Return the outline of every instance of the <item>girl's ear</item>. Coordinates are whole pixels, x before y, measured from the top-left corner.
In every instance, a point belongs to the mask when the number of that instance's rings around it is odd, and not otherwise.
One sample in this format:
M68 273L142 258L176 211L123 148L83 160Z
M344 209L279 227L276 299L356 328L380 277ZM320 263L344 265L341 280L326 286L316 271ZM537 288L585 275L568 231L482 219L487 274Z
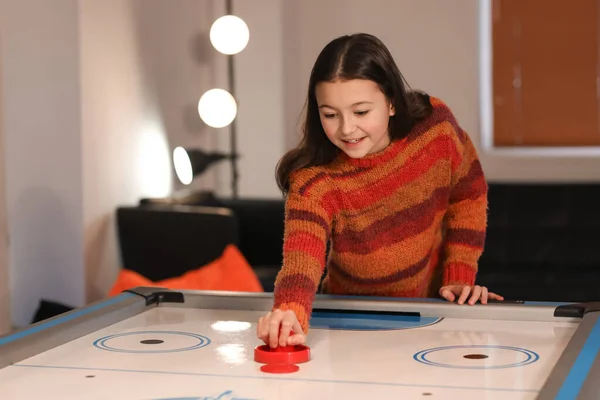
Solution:
M395 115L395 109L392 102L390 102L389 108L390 106L389 112L389 116L391 116Z

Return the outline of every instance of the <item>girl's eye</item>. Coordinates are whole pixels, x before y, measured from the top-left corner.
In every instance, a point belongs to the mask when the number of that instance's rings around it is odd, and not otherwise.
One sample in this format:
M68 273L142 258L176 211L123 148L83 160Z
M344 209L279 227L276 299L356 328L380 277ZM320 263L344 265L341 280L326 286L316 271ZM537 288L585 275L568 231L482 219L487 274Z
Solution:
M335 114L324 114L324 117L327 118L331 118L335 117Z
M361 116L365 115L370 111L368 110L364 111L357 111L356 114Z

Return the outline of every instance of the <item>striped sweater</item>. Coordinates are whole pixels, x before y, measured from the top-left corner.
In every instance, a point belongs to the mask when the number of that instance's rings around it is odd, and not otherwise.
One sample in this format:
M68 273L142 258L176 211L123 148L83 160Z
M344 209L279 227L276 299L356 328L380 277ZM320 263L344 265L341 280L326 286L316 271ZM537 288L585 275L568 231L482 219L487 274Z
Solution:
M410 297L437 297L441 285L458 284L474 285L478 261L483 249L487 219L487 185L475 148L467 134L461 128L449 108L439 99L430 97L434 112L430 117L416 125L407 137L393 142L383 151L358 159L350 158L342 152L331 164L294 171L290 179L290 188L286 201L283 265L276 279L274 309L293 310L304 330L308 331L312 302L320 284L323 293L352 295Z

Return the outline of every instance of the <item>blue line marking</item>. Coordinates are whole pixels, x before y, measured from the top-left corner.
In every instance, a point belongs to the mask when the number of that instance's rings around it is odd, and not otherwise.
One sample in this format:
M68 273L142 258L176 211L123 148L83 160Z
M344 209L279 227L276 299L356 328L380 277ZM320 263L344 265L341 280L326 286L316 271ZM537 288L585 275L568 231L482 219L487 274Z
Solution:
M438 367L460 369L501 369L518 367L534 363L540 359L538 354L529 350L511 346L491 345L458 345L456 346L445 346L423 350L417 353L413 357L413 359L421 363ZM431 353L458 349L471 349L475 350L482 349L496 349L507 350L523 354L525 355L525 359L519 362L506 364L473 366L465 365L447 364L435 362L428 359L427 356Z
M420 298L398 297L372 296L364 295L325 295L326 298L338 299L361 300L382 300L386 301L409 302L425 302L444 303L448 301L440 298Z
M164 371L142 370L115 369L103 368L80 367L58 366L50 366L26 364L15 364L11 367L45 368L52 369L61 369L91 371L119 372L160 374L167 375L194 376L210 377L232 379L270 380L273 381L306 382L326 383L345 384L379 386L406 387L470 390L483 391L494 391L505 392L522 393L526 392L531 393L536 393L540 390L534 389L521 389L494 387L477 387L461 386L439 385L425 385L388 382L352 381L309 378L288 378L273 376L255 376L233 375L205 373L179 372Z
M367 320L373 319L374 320L403 321L417 322L422 319L422 318L417 315L389 314L373 312L374 313L367 313L353 310L349 312L329 311L314 311L311 316L313 318L337 318Z
M576 398L588 376L591 369L600 351L600 318L598 318L595 323L590 332L569 373L565 379L555 399L556 400L567 400Z
M102 350L134 354L138 354L142 353L146 354L151 353L170 353L193 350L204 347L210 344L211 340L205 336L187 332L167 331L137 331L133 332L129 332L111 335L97 339L93 344L97 348ZM137 350L118 348L109 345L106 343L113 339L125 336L131 336L134 335L155 335L160 338L164 335L171 335L192 337L198 341L198 342L190 346L182 348L167 349L161 350L155 350L150 348L149 350Z
M418 328L431 325L441 320L441 318L431 317L422 317L410 315L374 314L357 312L349 313L330 312L314 311L311 316L311 327L338 330L367 330L371 331L380 330L394 330Z
M0 338L0 346L16 341L25 337L59 325L102 309L126 300L136 295L129 293L123 293L106 300L90 306L74 310L47 322L41 322L38 324L8 336Z

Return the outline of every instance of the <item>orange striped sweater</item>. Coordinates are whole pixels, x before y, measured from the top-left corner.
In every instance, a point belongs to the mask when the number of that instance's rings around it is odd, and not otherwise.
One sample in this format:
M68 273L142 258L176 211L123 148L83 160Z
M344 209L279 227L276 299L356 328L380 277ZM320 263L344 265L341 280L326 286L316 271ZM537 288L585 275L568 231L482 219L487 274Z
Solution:
M439 99L432 97L433 115L416 125L406 138L393 142L383 151L355 160L342 153L329 165L303 169L292 173L286 206L283 265L276 279L274 309L293 310L304 330L308 331L313 298L321 282L323 293L407 297L436 297L441 285L456 284L474 285L478 261L483 249L487 219L487 185L475 148L467 134L461 128L449 108Z

